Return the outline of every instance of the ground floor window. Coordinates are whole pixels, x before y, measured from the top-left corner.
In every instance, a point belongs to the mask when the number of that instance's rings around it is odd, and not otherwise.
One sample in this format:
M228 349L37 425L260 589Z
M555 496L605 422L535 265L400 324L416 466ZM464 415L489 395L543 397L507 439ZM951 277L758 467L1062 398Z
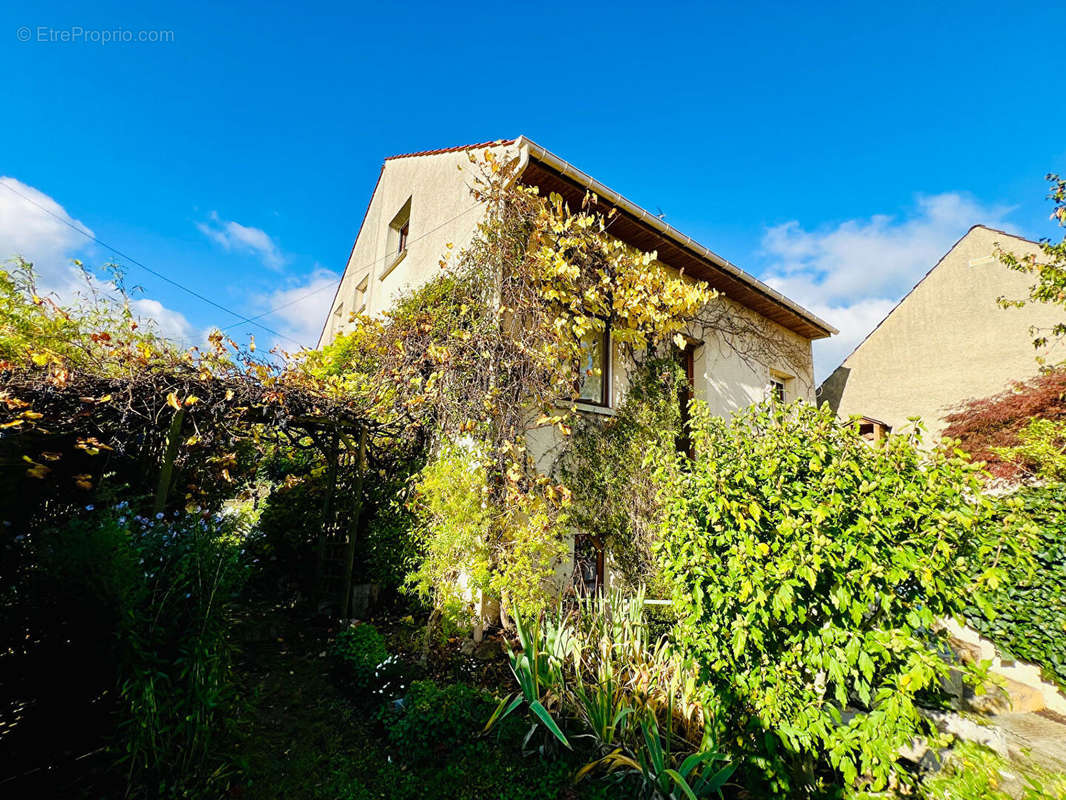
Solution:
M574 545L574 564L573 583L576 592L581 595L592 595L602 590L604 583L604 555L602 543L599 537L587 535L576 535Z

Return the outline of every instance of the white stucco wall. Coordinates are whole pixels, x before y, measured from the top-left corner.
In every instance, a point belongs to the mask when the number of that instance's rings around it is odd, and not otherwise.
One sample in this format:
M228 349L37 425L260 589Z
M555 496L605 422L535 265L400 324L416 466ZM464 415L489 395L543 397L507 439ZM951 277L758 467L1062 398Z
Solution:
M713 414L728 417L738 410L765 399L772 375L785 383L787 401L802 399L813 403L815 390L811 341L724 297L711 302L725 304L731 315L747 318L773 345L767 345L759 341L757 336L740 334L729 336L719 330L690 326L688 333L694 339L703 343L694 352L695 379L694 391L696 398L705 402Z

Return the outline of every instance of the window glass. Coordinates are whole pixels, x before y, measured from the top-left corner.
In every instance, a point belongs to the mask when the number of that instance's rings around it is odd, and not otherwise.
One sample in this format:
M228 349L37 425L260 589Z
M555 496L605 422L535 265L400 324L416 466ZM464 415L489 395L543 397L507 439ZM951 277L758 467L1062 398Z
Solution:
M606 405L606 399L604 389L607 378L606 349L606 332L595 332L582 339L581 345L582 349L580 367L581 374L579 388L578 399L585 402Z

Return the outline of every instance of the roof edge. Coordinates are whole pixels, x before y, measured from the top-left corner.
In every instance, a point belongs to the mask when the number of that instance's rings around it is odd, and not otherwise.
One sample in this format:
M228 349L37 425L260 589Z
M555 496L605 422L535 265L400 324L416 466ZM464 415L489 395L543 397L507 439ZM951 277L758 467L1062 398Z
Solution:
M370 209L384 173L384 164L382 164L358 230L346 261L340 275L334 295L326 315L315 349L320 349L324 344L323 340L338 297L352 259L354 255L354 251L369 214Z
M511 139L501 139L471 144L399 154L386 157L384 161L389 161L398 159L440 154L485 148L495 146L505 146L515 144L518 140L513 138Z
M797 303L663 221L636 204L526 137L521 135L514 143L521 151L524 147L531 156L585 187L607 201L623 210L699 256L797 315L829 336L839 333L837 329Z

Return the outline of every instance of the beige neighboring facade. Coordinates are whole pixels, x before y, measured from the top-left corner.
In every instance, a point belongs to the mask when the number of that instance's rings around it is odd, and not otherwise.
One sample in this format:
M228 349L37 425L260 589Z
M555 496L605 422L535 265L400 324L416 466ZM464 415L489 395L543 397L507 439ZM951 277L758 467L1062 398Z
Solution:
M997 245L1018 255L1040 251L1036 243L979 225L972 227L819 387L818 402L827 402L841 417L858 416L883 423L898 433L914 415L921 418L927 429L927 442L936 441L946 426L943 418L954 407L970 399L990 396L1008 388L1011 382L1031 377L1039 372L1030 327L1049 327L1061 318L1061 309L1039 303L1004 310L997 303L997 298L1024 299L1032 279L1003 265L993 256Z
M690 329L694 395L707 402L713 412L725 415L764 398L770 391L784 392L786 399L815 399L811 341L837 332L826 322L525 137L516 139L391 157L384 162L319 341L320 347L350 328L350 314L380 315L403 293L412 290L439 273L442 257L460 252L473 238L485 209L472 198L469 189L472 178L471 151L494 150L498 159L519 158L520 181L539 187L542 193L559 192L575 209L589 190L598 196L600 210L616 209L610 230L621 239L645 251L656 251L662 264L713 285L721 294L720 302L734 320L747 320L758 335L734 337L731 345L717 330ZM627 381L614 352L607 365L609 387L603 405L583 407L590 413L610 415L624 396ZM774 359L750 357L759 349L753 339L770 335L783 345ZM548 454L550 443L544 441L542 453Z

